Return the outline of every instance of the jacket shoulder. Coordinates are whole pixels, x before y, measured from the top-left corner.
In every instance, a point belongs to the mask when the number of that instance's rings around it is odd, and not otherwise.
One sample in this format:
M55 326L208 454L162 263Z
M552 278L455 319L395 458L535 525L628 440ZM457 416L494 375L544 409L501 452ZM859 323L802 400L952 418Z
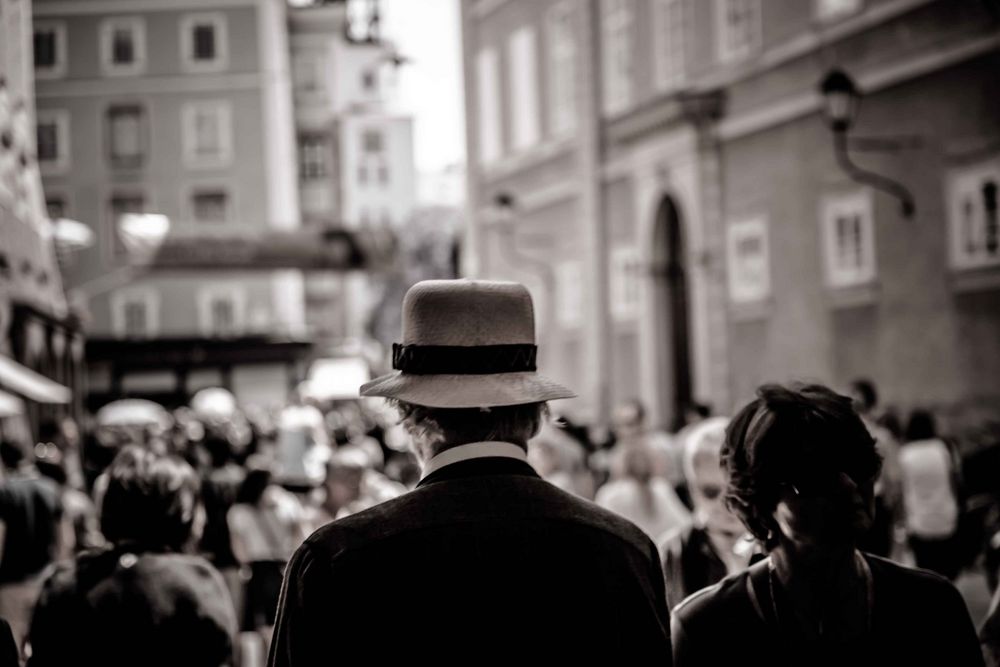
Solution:
M628 520L591 502L564 491L541 479L526 477L507 476L492 478L474 478L444 481L415 489L403 495L325 525L314 532L305 542L313 552L334 556L345 550L359 548L406 533L461 524L492 521L513 522L524 520L551 522L555 530L559 525L602 533L606 538L618 540L652 557L655 553L655 548L648 536Z

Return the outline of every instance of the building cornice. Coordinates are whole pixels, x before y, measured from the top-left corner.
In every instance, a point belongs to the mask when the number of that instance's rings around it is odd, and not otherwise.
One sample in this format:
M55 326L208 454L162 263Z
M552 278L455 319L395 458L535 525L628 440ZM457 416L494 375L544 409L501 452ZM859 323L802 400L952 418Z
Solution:
M1000 34L995 34L944 48L934 49L915 57L908 57L902 61L855 73L859 89L865 94L871 94L982 55L1000 49ZM721 140L733 140L771 128L820 111L823 101L818 91L811 91L788 97L773 104L761 107L720 121L718 135Z
M255 90L261 86L261 77L256 73L237 74L185 75L151 77L125 77L94 79L71 79L40 81L36 83L36 99L75 97L99 97L137 95L156 95L198 92L227 92Z
M876 5L857 15L830 25L817 21L811 29L787 41L770 48L742 65L731 65L699 79L694 87L699 90L713 90L727 87L758 76L798 59L805 57L820 49L876 27L938 0L896 0Z
M42 0L36 0L33 4L33 13L35 17L59 17L79 15L132 14L146 12L179 11L203 11L217 9L244 7L255 7L259 0L86 0L60 0L49 2Z

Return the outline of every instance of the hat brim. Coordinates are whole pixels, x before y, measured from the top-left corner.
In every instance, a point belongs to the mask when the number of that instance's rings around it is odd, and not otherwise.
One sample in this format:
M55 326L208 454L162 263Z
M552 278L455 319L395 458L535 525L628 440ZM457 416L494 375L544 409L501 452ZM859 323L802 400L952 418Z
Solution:
M391 398L427 407L452 408L496 407L540 402L576 397L575 393L565 387L534 372L521 372L474 375L457 374L423 375L406 374L398 371L377 378L361 386L360 395Z

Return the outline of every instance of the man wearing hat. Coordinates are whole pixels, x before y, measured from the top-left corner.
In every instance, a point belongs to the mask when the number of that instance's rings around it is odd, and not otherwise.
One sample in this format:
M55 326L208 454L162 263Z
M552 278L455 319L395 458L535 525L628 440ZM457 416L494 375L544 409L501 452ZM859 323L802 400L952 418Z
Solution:
M547 657L585 660L643 658L670 665L669 618L656 548L642 532L626 520L544 482L527 462L527 443L542 424L548 400L572 397L572 392L536 373L533 306L524 286L506 282L455 280L420 282L408 291L403 304L403 343L393 346L393 373L362 385L361 394L389 398L398 408L424 472L419 485L409 493L318 529L298 550L287 567L269 659L271 667L326 665L346 656L364 655L379 661L397 658L448 664Z

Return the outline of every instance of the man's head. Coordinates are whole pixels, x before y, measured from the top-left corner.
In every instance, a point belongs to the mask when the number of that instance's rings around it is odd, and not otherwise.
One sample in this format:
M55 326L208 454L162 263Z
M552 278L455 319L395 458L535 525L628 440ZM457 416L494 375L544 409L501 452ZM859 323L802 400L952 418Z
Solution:
M371 468L370 456L360 447L353 445L345 445L335 449L327 463L324 485L327 507L336 510L345 507L358 500L362 494L362 484L366 470Z
M160 455L134 445L123 447L108 469L108 486L103 498L100 528L108 540L117 544L132 544L142 549L180 551L199 537L204 520L204 514L200 504L200 482L194 470L184 461L176 457Z
M881 467L881 459L866 427L853 408L851 399L820 385L791 386L763 385L758 389L757 397L738 412L728 427L722 457L728 475L727 500L749 530L769 548L784 543L814 547L848 546L870 526L874 510L874 484Z
M543 402L485 408L436 408L423 406L396 400L395 404L400 414L400 420L411 437L416 456L422 462L451 447L475 442L496 441L513 443L526 449L528 441L537 434L547 413L547 405Z
M619 440L629 440L641 435L645 426L645 408L642 402L636 398L624 402L615 408L612 419L615 436Z

